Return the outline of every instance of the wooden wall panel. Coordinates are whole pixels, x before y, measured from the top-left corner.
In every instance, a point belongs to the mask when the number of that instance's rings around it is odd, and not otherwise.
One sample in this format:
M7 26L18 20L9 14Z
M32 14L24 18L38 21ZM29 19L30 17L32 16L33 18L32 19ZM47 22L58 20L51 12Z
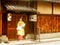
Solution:
M16 37L16 16L12 14L12 20L11 21L7 21L7 35L9 39L16 39L17 35Z
M51 31L51 16L38 16L38 22L37 26L38 24L40 28L40 32L43 33L50 33ZM39 17L40 17L40 18L39 19Z
M14 28L8 28L7 34L8 32L8 38L11 39L16 39L17 35L16 37L16 29Z
M59 14L60 16L60 3L53 3L53 14Z
M51 16L47 15L39 15L38 18L37 24L37 28L40 27L40 33L55 33L53 32L57 33L55 32L60 32L60 16L58 15L52 15L54 16L50 15Z
M58 16L58 32L60 32L60 16Z
M2 34L2 13L0 11L0 37Z
M37 11L41 12L39 13L42 14L52 14L52 3L50 2L42 2L38 1L37 4Z
M53 16L52 21L52 32L58 32L58 16Z
M28 27L27 34L33 34L34 32L34 22L29 21L28 23Z

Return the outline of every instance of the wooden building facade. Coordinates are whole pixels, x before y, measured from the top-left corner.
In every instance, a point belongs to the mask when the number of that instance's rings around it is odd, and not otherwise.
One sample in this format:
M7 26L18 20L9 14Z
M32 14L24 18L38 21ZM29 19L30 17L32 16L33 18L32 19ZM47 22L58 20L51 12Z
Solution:
M41 13L36 14L37 15L37 22L34 24L34 22L31 21L29 21L29 14L32 15L32 14L29 13L20 13L17 11L17 13L16 12L12 12L12 11L7 11L6 8L4 8L4 5L2 6L2 11L0 11L0 35L7 35L9 39L16 39L17 38L17 35L16 34L17 32L16 32L16 27L18 26L16 24L17 24L17 22L18 22L19 18L22 16L23 17L23 21L26 23L26 26L25 26L25 37L27 34L34 34L34 33L37 34L38 33L38 27L40 28L40 32L41 34L45 34L45 33L57 33L60 32L60 3L52 3L52 2L41 2L41 1L39 2L39 1L35 2L34 3L32 2L31 3L29 2L28 3L27 2L23 4L22 3L21 4L19 3L17 4L18 1L17 2L16 1L14 2L14 0L13 1L9 1L10 3L6 3L3 0L1 5L4 3L4 4L9 4L12 3L13 6L13 3L17 5L19 4L19 6L22 4L24 6L35 8L37 11ZM7 15L10 13L11 13L12 19L11 21L7 21ZM34 28L35 28L35 32L34 32ZM32 5L32 4L34 4ZM5 0L6 1L6 0ZM12 3L13 2L13 3ZM37 31L37 32L36 32Z

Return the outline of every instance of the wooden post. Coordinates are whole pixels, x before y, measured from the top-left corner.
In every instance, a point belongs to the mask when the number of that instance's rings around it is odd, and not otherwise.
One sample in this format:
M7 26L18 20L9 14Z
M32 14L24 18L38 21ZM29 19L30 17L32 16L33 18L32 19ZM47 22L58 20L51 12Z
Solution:
M38 29L39 41L40 43L40 27L38 27Z
M36 40L36 24L35 23L37 22L34 22L34 40Z

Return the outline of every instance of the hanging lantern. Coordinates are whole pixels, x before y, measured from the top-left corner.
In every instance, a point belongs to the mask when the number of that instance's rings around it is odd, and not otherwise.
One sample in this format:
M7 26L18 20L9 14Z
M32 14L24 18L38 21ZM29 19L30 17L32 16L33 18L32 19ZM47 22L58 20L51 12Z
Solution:
M8 13L7 17L7 21L11 21L12 19L12 14L10 13Z

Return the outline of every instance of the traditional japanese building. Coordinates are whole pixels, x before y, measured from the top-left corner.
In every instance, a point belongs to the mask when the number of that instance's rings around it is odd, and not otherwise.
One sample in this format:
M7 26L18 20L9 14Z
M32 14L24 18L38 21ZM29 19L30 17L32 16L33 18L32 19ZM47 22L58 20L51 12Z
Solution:
M25 30L25 37L26 39L28 34L32 36L29 37L32 38L34 37L35 40L38 34L38 37L42 38L40 39L47 38L60 38L59 34L60 36L60 2L56 0L57 1L54 1L50 0L52 1L44 0L39 0L41 1L35 0L34 1L30 0L23 1L21 0L3 0L1 1L0 2L0 36L5 35L10 39L17 39L17 33L16 35L17 32L16 31L17 23L20 17L22 16L23 17L23 21L26 23ZM8 14L9 15L11 16L10 20L7 18L9 18Z

